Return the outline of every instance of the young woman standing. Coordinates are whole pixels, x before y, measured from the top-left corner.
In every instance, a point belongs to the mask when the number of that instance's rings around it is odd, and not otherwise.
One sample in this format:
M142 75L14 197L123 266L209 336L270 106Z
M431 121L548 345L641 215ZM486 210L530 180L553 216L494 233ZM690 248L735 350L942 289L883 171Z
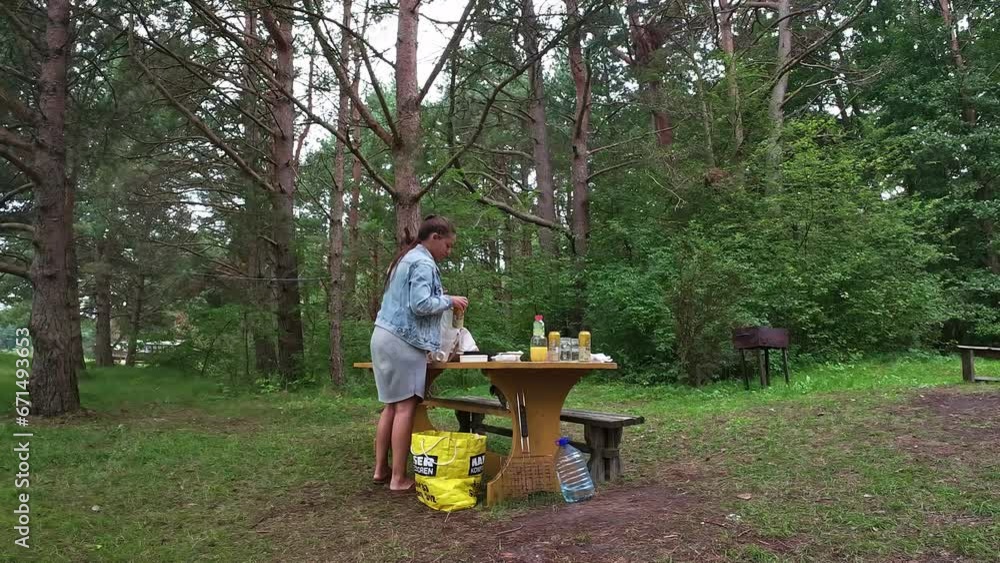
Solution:
M437 263L448 257L456 240L455 228L446 218L430 215L423 220L416 238L401 251L391 265L371 342L371 354L379 400L385 404L376 429L375 451L376 463L374 482L381 483L388 481L391 490L398 491L411 489L415 482L405 474L410 448L414 410L424 396L427 366L427 353L440 348L440 317L449 307L463 312L469 306L467 297L444 295ZM392 466L388 461L390 446L392 451Z

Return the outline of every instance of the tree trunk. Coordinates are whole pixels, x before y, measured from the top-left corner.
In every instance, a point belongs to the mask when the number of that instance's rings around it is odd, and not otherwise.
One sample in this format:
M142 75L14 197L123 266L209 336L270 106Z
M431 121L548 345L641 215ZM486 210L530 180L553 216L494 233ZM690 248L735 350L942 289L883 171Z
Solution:
M96 333L95 354L97 366L106 367L114 365L111 337L111 323L112 309L110 284L111 274L110 257L108 248L109 244L104 235L97 242L97 270L95 274Z
M138 335L141 329L142 312L144 295L144 287L145 277L140 274L138 278L138 282L135 291L135 297L130 316L130 326L125 364L127 366L136 366L137 345Z
M726 56L726 78L731 107L734 138L734 148L732 152L734 155L739 154L744 142L744 135L741 104L736 65L734 35L733 37L732 18L736 10L731 5L729 0L719 0L720 10L720 28L721 46Z
M531 232L529 229L523 226L519 229L521 233L521 256L527 258L531 258L533 254ZM528 169L523 166L519 168L521 176L521 181L522 185L528 185ZM558 245L554 240L554 246L558 249Z
M408 241L416 238L421 220L420 202L417 196L420 191L417 176L417 162L420 155L421 130L419 92L417 77L417 40L420 0L400 0L399 6L396 49L397 55L395 68L398 140L392 148L395 175L394 184L395 192L394 199L396 211L396 228L395 233L397 246L402 246Z
M995 230L995 222L990 219L983 219L981 226L985 239L986 251L985 264L994 275L1000 275L1000 253L992 249L996 235Z
M551 160L551 151L547 131L547 122L545 104L545 93L542 61L538 60L529 70L530 92L528 102L528 113L530 117L529 132L532 142L532 152L538 196L537 203L537 211L538 216L552 223L556 222L554 195L554 178ZM538 21L534 9L533 0L522 0L522 11L523 19L522 34L524 39L525 53L529 58L538 55ZM558 248L554 235L549 229L540 228L538 233L541 249L550 255L557 255Z
M660 90L661 82L658 80L651 80L640 83L645 86L645 95L644 97L651 108L652 126L659 147L667 147L672 146L674 139L674 134L671 117L667 112L659 108L660 98Z
M69 243L67 247L67 264L69 269L68 276L69 289L67 295L67 309L70 316L70 327L72 346L72 354L79 374L83 374L86 368L81 329L80 300L79 295L79 270L73 225L75 202L75 183L70 181L67 193L67 206L65 211L67 223L67 232L69 236Z
M274 277L271 266L272 248L265 237L271 230L267 217L270 201L258 187L248 182L246 202L242 211L246 218L242 247L236 252L245 251L248 275L254 278L248 281L246 305L250 313L246 318L254 348L254 367L257 374L267 376L275 373L277 365L274 332L270 322L274 303L274 293L270 278ZM251 49L256 49L259 43L256 12L251 9L246 12L244 23L244 34ZM244 121L246 141L251 147L262 149L261 128L248 116ZM249 60L244 67L244 81L247 91L255 91L255 70ZM249 114L257 114L260 97L245 93L243 102L244 110ZM250 159L255 170L263 171L262 158L256 157Z
M274 333L269 321L274 301L273 288L269 278L274 276L268 264L271 249L269 243L257 235L249 241L250 253L248 264L249 274L258 279L250 280L249 297L249 304L253 311L249 318L251 334L254 346L255 369L258 374L267 376L275 372L277 364ZM255 191L252 195L257 195Z
M695 60L695 81L696 93L701 109L702 124L705 136L705 151L706 163L710 169L716 168L716 160L714 150L714 137L712 124L714 119L707 97L705 90L703 76L697 65Z
M781 167L783 159L783 151L781 141L784 117L783 105L787 92L789 73L785 72L776 82L772 88L769 106L769 114L772 126L767 145L768 189L773 190L780 186L781 179ZM788 61L792 47L792 36L790 22L790 0L777 0L778 34L778 49L775 64L776 72L780 72Z
M590 129L590 102L591 88L589 72L583 58L580 29L578 28L568 35L570 69L574 84L576 96L575 123L571 140L572 144L571 178L573 198L572 205L572 226L575 256L586 257L589 233L589 149L588 144ZM580 17L576 0L565 0L568 16L571 24Z
M381 306L381 296L382 298L381 283L382 273L379 264L380 253L379 255L380 244L376 241L371 244L372 273L371 278L371 290L369 295L368 308L368 317L373 322L376 320L378 312Z
M834 100L838 110L842 124L846 127L850 125L851 121L850 115L847 112L847 105L839 84L835 84L831 86L831 90L834 96Z
M966 78L966 63L962 54L961 45L958 38L958 31L952 8L951 0L938 0L941 8L944 24L948 29L950 36L949 46L955 67L957 71L961 82L959 92L963 121L971 128L977 127L978 123L977 108L964 83ZM985 253L984 262L987 268L994 274L1000 274L1000 254L994 249L995 223L989 216L979 219L979 225L983 235ZM994 199L991 181L980 167L976 166L972 171L980 186L975 195L976 199L984 202L988 202Z
M328 263L330 279L328 298L329 328L329 355L331 383L340 388L344 383L342 340L342 329L344 313L343 260L343 224L345 185L345 156L346 146L339 138L336 144L334 175L331 192ZM349 119L351 111L350 97L347 91L341 88L338 110L338 121L337 125L341 138L347 138L350 126ZM342 33L341 46L341 59L346 67L350 52L350 36L346 33ZM351 22L351 0L343 0L343 26L348 30Z
M292 33L293 24L290 12L280 8L277 12L277 35L274 39L276 57L275 78L279 89L275 89L271 103L276 130L272 140L273 171L275 191L270 194L272 203L276 285L277 289L278 357L279 373L285 385L297 380L301 374L301 363L304 348L295 239L294 197L295 192L294 141L294 104L288 97L281 94L281 90L293 91L294 68L293 55L294 47Z
M276 304L276 318L278 326L278 371L285 386L299 378L304 347L303 342L297 260L294 239L295 226L293 210L294 206L294 196L290 193L271 193L274 224L275 286L277 295Z
M347 254L349 259L345 265L345 296L347 303L354 304L357 284L357 271L360 260L359 233L359 213L362 166L360 160L352 156L352 170L351 201L348 216L348 227L349 233ZM360 114L356 106L352 103L352 130L351 143L360 150L361 140ZM360 74L356 63L356 72L352 84L355 94L359 93Z
M67 92L67 69L70 50L70 0L49 0L47 6L47 22L44 51L39 79L39 121L34 166L40 177L34 188L34 254L30 271L34 289L30 325L34 349L33 367L29 385L33 413L43 417L78 411L80 403L67 298L70 290L67 248L72 239L71 224L66 218L69 184L66 172L65 117Z
M844 84L844 88L847 95L847 100L852 111L852 119L863 117L863 113L857 95L853 89L846 73L841 73L840 76ZM839 42L835 47L842 65L849 64L848 58Z
M975 126L977 122L977 110L969 96L964 84L966 71L966 67L958 37L958 30L954 19L951 0L938 0L942 13L942 17L950 35L949 47L961 82L960 90L963 118L968 125Z
M640 16L638 3L634 0L630 0L628 4L629 34L631 38L634 56L631 63L636 72L641 97L650 109L653 131L660 147L670 147L674 141L674 136L671 117L668 113L660 108L660 91L661 81L657 78L661 73L648 67L653 63L655 53L662 47L664 38L658 22L659 14L655 15L653 21L643 22Z
M506 318L512 318L513 310L513 297L511 289L513 284L513 277L517 260L517 247L515 242L517 225L513 217L509 216L504 217L502 254L503 266L503 272L500 277L501 283L501 292L500 294L503 312Z

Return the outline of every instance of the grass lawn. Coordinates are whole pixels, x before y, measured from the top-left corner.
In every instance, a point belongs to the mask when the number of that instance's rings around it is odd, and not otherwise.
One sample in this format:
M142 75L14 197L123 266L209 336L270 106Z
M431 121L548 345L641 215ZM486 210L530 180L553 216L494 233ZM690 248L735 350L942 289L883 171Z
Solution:
M574 388L569 406L642 414L647 424L626 429L622 451L627 477L623 482L600 488L597 499L570 506L551 494L489 509L482 507L445 516L425 508L412 497L391 495L371 483L371 445L378 406L365 375L359 372L349 394L318 390L261 395L235 394L212 382L160 368L91 369L80 385L86 413L55 420L31 420L31 550L14 547L13 437L14 356L0 356L0 391L9 398L3 424L7 452L0 459L5 484L0 496L5 534L0 561L70 561L625 561L996 561L1000 555L1000 384L963 385L958 358L918 357L792 369L792 384L747 392L735 381L696 390L669 386L628 386L594 379ZM485 380L470 374L445 374L437 383L438 395L486 393ZM1000 376L1000 362L977 360L978 373ZM452 414L435 410L432 417L444 427L456 427ZM505 439L493 437L489 443L503 450ZM566 431L582 438L578 426Z

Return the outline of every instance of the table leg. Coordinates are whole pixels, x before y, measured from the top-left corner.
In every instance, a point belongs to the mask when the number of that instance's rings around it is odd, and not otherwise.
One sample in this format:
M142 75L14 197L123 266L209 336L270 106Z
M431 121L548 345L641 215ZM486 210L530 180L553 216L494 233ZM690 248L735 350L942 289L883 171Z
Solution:
M964 381L969 382L975 382L974 354L974 350L961 350L962 372Z
M506 370L496 369L487 371L492 383L508 398L512 414L512 425L513 435L510 454L495 477L487 485L487 506L506 499L523 497L533 492L559 492L560 488L555 469L556 442L561 435L560 416L565 399L572 388L587 371L554 371L517 369ZM518 397L523 397L526 426L529 434L523 448L521 442L521 425L515 404Z
M419 432L423 431L436 430L429 418L425 405L421 402L417 406L414 412L413 425L413 432ZM437 369L428 369L425 384L425 397L431 397L431 387L435 378L441 374L443 370Z
M769 349L765 347L764 352L764 375L765 385L768 386L770 385L770 376L769 369L770 371L769 353Z
M759 376L761 388L767 387L766 376L766 369L764 355L760 349L756 349L755 352L759 370Z
M742 348L740 351L741 363L741 372L745 385L745 389L748 390L750 389L749 375L745 356L745 352Z
M783 348L782 351L783 371L786 384L787 386L789 383L788 358L788 353L787 348Z

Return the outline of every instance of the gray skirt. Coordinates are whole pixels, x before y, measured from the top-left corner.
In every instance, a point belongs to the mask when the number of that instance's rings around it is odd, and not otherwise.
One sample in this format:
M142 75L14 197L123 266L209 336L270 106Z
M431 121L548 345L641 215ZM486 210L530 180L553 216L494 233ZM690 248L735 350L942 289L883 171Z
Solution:
M371 355L379 402L393 403L405 400L416 395L420 400L424 399L427 367L427 353L416 348L390 332L380 327L376 327L371 338Z

